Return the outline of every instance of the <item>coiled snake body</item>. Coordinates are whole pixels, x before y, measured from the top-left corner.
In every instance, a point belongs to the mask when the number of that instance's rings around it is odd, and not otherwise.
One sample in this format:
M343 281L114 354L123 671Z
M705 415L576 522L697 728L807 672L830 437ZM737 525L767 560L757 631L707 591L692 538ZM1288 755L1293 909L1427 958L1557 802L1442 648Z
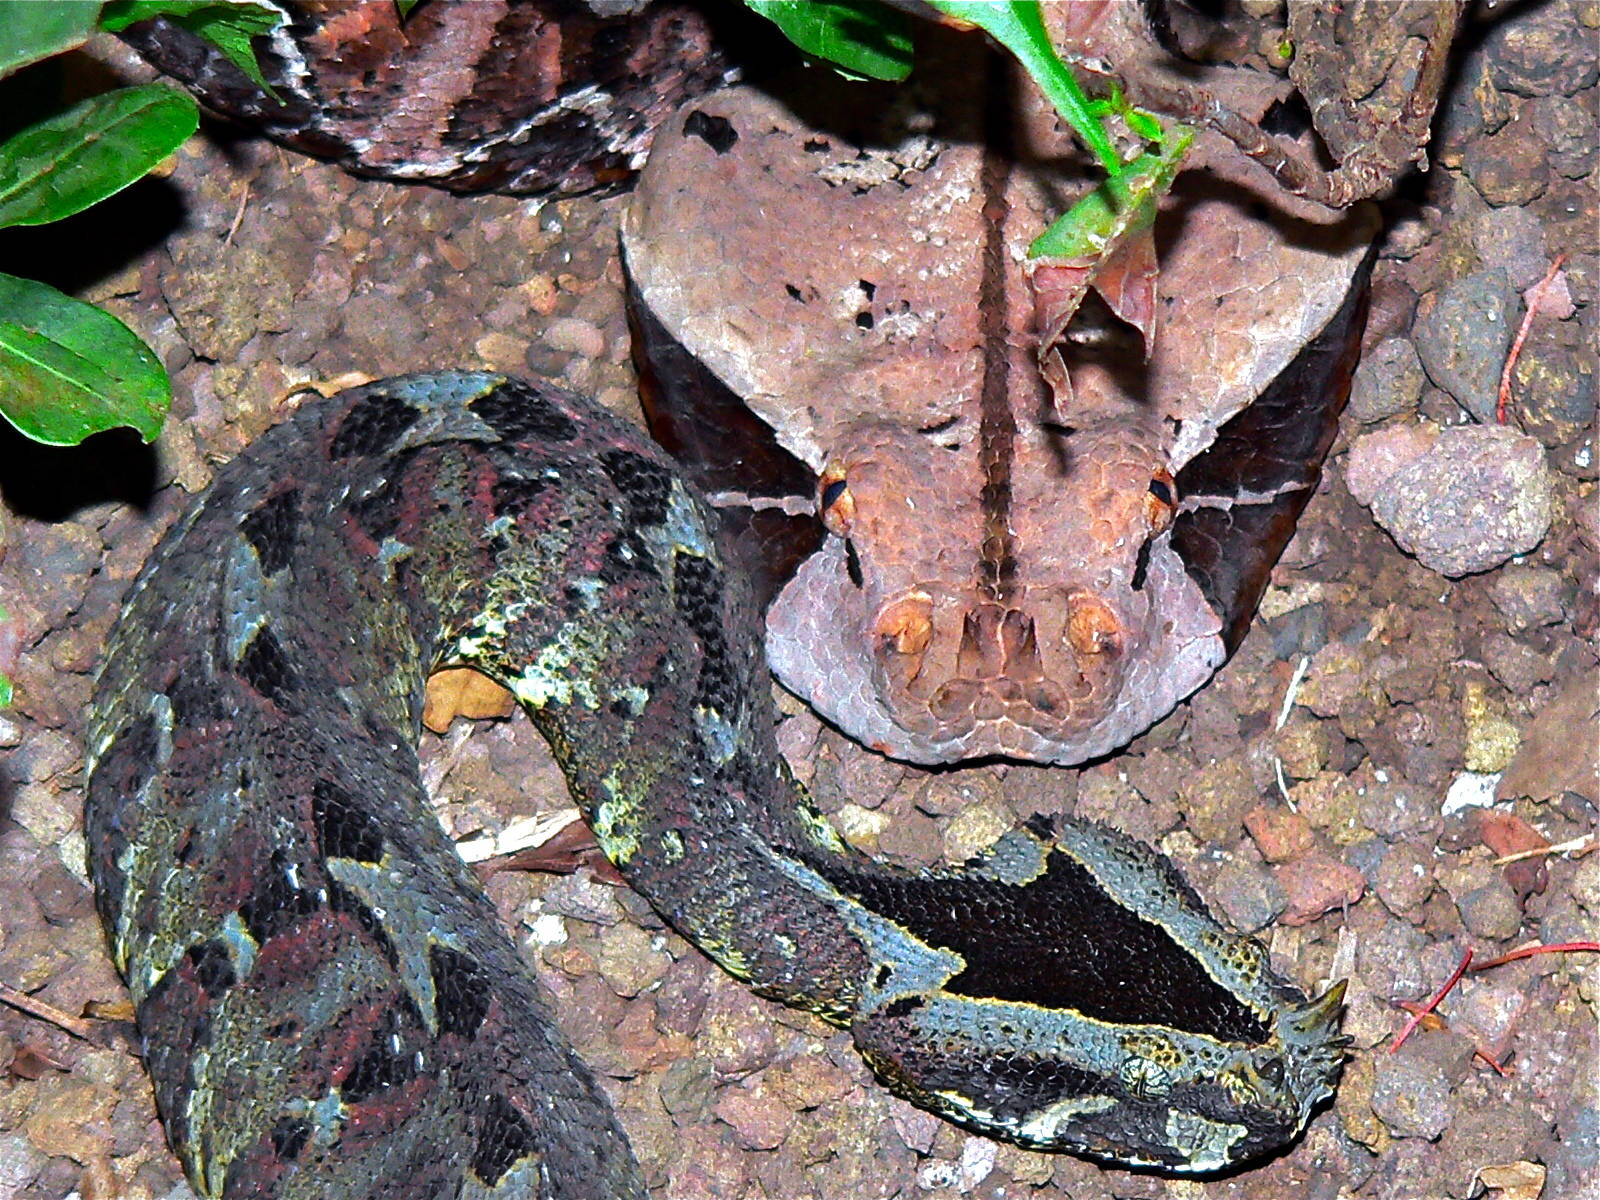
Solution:
M1221 930L1167 863L1119 835L1077 821L1016 832L967 869L929 874L897 870L848 849L802 795L776 750L758 623L740 579L725 573L700 502L640 432L570 394L493 375L449 373L390 379L306 406L227 467L145 567L108 647L91 710L87 835L99 907L133 996L166 1133L200 1194L232 1197L643 1196L639 1171L592 1078L553 1029L538 988L481 890L432 817L414 753L424 675L440 663L471 663L509 686L540 726L604 852L676 929L755 990L844 1025L887 1087L966 1126L1028 1145L1189 1171L1228 1166L1284 1145L1331 1089L1341 1052L1338 988L1314 1004L1270 972L1259 945Z

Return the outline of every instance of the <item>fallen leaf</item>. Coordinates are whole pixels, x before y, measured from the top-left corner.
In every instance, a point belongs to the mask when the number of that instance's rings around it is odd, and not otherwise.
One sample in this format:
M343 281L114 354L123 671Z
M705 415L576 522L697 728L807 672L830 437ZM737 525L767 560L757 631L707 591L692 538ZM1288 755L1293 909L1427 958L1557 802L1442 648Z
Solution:
M450 668L435 673L427 680L422 723L435 734L444 734L455 717L470 719L503 718L510 715L515 707L515 699L510 692L484 675L470 668Z

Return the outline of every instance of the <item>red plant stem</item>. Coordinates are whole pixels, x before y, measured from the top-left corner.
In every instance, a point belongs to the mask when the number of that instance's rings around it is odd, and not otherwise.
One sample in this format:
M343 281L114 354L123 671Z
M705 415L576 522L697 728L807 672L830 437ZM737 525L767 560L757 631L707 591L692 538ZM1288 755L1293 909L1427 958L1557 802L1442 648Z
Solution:
M1567 255L1563 252L1557 256L1544 278L1526 294L1526 311L1503 368L1497 395L1496 419L1498 424L1505 425L1510 397L1512 372L1531 328L1532 320L1540 305L1544 292L1566 260Z
M1475 972L1489 969L1513 961L1548 953L1583 952L1600 952L1600 941L1583 941L1544 945L1533 945L1520 947L1496 958L1479 963L1472 968Z
M1427 1014L1431 1013L1443 999L1454 987L1473 960L1473 951L1469 948L1450 977L1434 996L1417 1010L1389 1046L1389 1053L1395 1053L1421 1022Z

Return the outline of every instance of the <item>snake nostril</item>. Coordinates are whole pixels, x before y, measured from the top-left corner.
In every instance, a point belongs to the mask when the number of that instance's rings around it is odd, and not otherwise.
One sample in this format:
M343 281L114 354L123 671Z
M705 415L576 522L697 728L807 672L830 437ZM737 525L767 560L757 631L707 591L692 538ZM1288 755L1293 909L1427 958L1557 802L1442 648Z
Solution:
M1117 655L1122 650L1122 626L1112 611L1102 600L1078 591L1069 598L1070 610L1066 626L1066 639L1080 656Z
M927 649L932 639L932 599L927 596L918 594L898 601L884 608L875 622L875 631L883 641L899 655L919 655Z

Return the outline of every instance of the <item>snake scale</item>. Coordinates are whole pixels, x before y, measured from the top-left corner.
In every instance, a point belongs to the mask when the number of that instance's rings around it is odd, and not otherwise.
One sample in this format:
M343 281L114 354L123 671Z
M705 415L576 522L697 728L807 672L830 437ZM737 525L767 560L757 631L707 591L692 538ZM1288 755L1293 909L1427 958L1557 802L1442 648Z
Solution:
M962 1125L1029 1146L1189 1172L1231 1166L1285 1145L1332 1088L1345 1041L1336 1032L1342 985L1314 1002L1273 974L1258 943L1223 931L1167 862L1115 832L1072 820L1031 823L964 868L913 873L848 848L797 787L777 750L759 624L743 580L724 570L706 508L644 434L579 396L486 373L442 373L393 378L307 404L229 464L165 539L137 581L106 651L91 708L86 831L99 908L131 993L165 1131L199 1194L238 1198L643 1197L641 1173L594 1079L554 1029L540 988L431 813L415 754L424 677L439 664L471 664L508 686L544 733L604 853L675 928L753 990L843 1025L886 1087Z

